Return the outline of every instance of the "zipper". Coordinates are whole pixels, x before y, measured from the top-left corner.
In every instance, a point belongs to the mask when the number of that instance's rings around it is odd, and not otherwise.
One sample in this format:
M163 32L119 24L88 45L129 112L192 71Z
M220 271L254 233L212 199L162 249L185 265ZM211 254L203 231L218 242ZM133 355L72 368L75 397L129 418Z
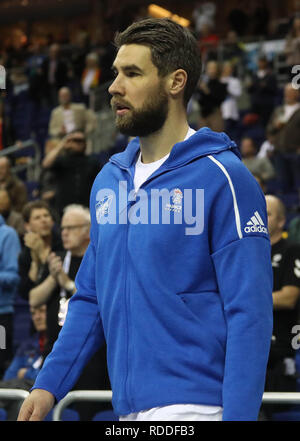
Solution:
M130 412L133 412L133 401L131 397L130 384L130 371L129 367L130 365L129 361L130 351L130 342L131 338L130 333L130 324L129 320L130 314L130 285L129 281L130 277L129 275L128 258L128 242L129 224L130 223L126 222L126 236L124 242L124 268L126 269L126 273L124 286L125 298L125 307L127 334L127 339L126 362L126 376L124 382L125 397L126 397L129 406ZM130 192L134 187L134 180L130 169L122 166L120 168L128 173L131 188L127 190ZM127 211L135 204L135 200L127 202Z

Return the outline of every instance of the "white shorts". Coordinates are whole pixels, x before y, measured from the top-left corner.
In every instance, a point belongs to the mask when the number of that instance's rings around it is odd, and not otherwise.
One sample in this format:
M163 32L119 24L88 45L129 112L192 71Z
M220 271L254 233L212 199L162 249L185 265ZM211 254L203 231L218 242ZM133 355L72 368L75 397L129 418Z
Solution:
M149 409L135 413L119 416L119 421L222 421L223 407L189 404L176 404Z

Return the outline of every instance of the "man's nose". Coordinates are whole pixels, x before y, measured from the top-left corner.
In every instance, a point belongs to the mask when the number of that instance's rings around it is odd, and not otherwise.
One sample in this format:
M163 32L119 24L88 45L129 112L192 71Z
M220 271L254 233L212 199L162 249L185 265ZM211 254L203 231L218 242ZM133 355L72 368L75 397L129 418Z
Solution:
M124 88L121 80L119 74L114 80L110 86L108 90L108 92L112 95L124 95Z

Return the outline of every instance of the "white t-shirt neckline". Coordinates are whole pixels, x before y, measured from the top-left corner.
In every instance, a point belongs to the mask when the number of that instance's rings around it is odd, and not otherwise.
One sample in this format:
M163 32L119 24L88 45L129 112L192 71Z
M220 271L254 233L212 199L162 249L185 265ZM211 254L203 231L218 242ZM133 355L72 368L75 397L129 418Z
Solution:
M135 191L137 192L138 190L145 181L169 158L170 152L166 155L158 160L150 163L146 163L146 164L141 161L141 151L140 151L135 165L134 184ZM195 130L189 127L188 131L184 140L186 140L195 133Z

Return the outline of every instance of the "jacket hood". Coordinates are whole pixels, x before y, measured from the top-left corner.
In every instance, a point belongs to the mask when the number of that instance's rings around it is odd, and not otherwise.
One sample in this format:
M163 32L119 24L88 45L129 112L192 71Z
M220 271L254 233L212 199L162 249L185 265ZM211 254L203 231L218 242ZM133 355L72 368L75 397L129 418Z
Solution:
M236 144L223 132L215 132L207 127L203 127L196 132L186 140L175 144L172 149L168 158L164 164L164 168L175 168L183 165L199 157L218 153L225 150L232 150L241 160L241 156ZM137 137L131 141L123 152L113 155L110 159L110 161L116 163L122 167L129 168L133 165L140 148L139 138Z

